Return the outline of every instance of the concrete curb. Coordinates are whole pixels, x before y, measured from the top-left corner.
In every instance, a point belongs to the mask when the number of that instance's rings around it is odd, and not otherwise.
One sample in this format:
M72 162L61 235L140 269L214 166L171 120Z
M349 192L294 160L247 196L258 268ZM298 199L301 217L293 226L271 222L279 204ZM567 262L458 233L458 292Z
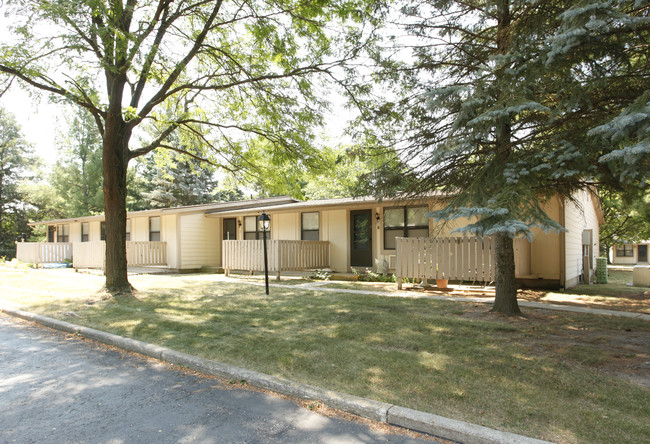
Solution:
M376 421L430 434L442 438L462 442L482 444L531 444L548 442L443 417L390 404L350 395L288 380L198 357L155 345L39 315L0 305L0 312L58 330L74 334L125 350L137 353L191 369L198 372L232 380L243 381L252 386L301 399L318 400L330 407Z

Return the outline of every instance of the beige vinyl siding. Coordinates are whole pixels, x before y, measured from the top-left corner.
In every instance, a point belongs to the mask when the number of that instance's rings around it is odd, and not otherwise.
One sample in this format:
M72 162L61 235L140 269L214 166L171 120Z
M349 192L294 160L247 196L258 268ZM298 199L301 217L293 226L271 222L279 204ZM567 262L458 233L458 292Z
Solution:
M284 240L300 240L300 212L294 212L292 213L285 213L275 214L271 216L271 230L273 239Z
M517 278L536 278L538 277L531 274L531 250L532 244L525 238L515 239L514 243L515 255L515 274Z
M80 242L81 240L81 222L72 222L70 223L69 234L69 241L72 242Z
M206 218L202 213L197 214L181 215L179 218L180 230L180 252L179 269L195 269L205 266L221 266L221 243L219 235L221 232L220 224L221 218Z
M586 191L579 191L576 197L581 206L577 207L571 203L567 203L565 207L565 227L567 231L565 235L565 253L566 269L565 288L573 287L579 283L579 277L582 272L582 255L583 231L592 229L592 262L595 268L596 259L599 251L599 247L597 240L599 237L599 225L595 208L594 207L591 193Z
M101 221L93 221L89 222L89 241L100 241L101 239Z
M335 271L340 272L348 272L349 264L349 219L347 210L330 210L326 211L321 211L320 220L320 237L322 241L329 241L330 255L330 268Z
M149 241L149 217L134 217L130 218L131 222L131 241Z
M532 244L530 246L530 275L535 278L558 280L561 278L561 258L560 249L561 239L559 234L555 231L551 231L547 233L543 230L537 229L533 229L534 236ZM559 222L561 214L560 202L557 198L552 198L542 206L547 215L554 220Z
M178 219L176 214L166 215L161 217L161 241L166 242L167 249L166 253L167 257L167 267L175 269L179 268L178 263L178 250L177 221Z

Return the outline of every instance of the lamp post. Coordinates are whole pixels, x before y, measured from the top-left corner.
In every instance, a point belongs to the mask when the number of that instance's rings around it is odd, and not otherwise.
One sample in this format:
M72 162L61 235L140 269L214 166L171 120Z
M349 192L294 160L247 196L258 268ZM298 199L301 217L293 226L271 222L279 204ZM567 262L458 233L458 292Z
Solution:
M262 222L263 239L264 261L265 281L265 285L266 295L269 295L269 290L268 267L268 257L267 252L266 233L269 228L270 224L270 217L263 211L261 215L259 216L258 221Z

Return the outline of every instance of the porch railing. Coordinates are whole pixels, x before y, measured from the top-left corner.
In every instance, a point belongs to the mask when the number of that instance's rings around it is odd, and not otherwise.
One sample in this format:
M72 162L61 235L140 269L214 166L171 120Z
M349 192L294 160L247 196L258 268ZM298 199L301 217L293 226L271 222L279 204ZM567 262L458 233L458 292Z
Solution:
M329 267L329 242L325 241L271 240L267 240L268 267L271 272L277 273L278 278L282 271L297 271ZM264 271L263 240L223 240L222 265L227 276L231 270Z
M90 242L75 242L73 245L73 268L96 268L103 269L105 265L105 241L92 241Z
M483 282L493 282L495 274L494 243L493 238L396 238L396 265L395 274L398 280L398 286L401 290L403 278L418 279L433 279L437 277L453 280Z
M166 249L166 242L158 241L126 241L127 266L163 266L167 265ZM76 268L105 268L105 241L94 241L92 242L75 242L73 245L73 266Z
M35 264L50 263L61 263L72 259L72 243L21 242L16 242L16 258L22 262Z
M105 268L105 241L92 241L90 242L58 243L43 243L21 242L17 243L17 259L23 262L36 264L47 263L60 263L71 259L75 268ZM150 242L126 241L127 262L128 266L167 266L166 252L167 248L166 242Z
M126 241L127 255L127 264L131 266L158 266L167 265L167 259L166 254L167 250L166 242L158 241Z

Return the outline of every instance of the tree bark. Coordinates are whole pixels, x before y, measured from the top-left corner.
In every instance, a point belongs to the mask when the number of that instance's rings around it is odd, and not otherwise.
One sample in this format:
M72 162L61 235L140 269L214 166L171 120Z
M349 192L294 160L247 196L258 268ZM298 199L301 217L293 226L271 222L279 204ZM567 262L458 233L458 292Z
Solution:
M130 294L133 289L128 280L126 256L126 208L128 151L129 131L121 116L121 111L107 113L103 143L103 174L104 180L103 187L105 204L106 250L106 274L105 289L113 295Z
M492 311L509 315L521 314L517 301L517 287L515 277L515 268L513 239L506 233L496 233L495 251L496 281L495 301ZM502 54L508 54L510 47L511 18L509 8L509 0L498 0L497 5L497 53ZM510 117L505 117L496 121L495 130L495 147L500 165L506 165L511 153L511 141L512 135ZM496 70L497 81L505 91L507 87L502 83L508 78L503 73L506 67L504 66Z
M515 277L514 245L513 240L506 233L500 233L495 236L496 287L496 292L494 305L492 311L508 315L516 315L521 313L517 301L517 287Z

